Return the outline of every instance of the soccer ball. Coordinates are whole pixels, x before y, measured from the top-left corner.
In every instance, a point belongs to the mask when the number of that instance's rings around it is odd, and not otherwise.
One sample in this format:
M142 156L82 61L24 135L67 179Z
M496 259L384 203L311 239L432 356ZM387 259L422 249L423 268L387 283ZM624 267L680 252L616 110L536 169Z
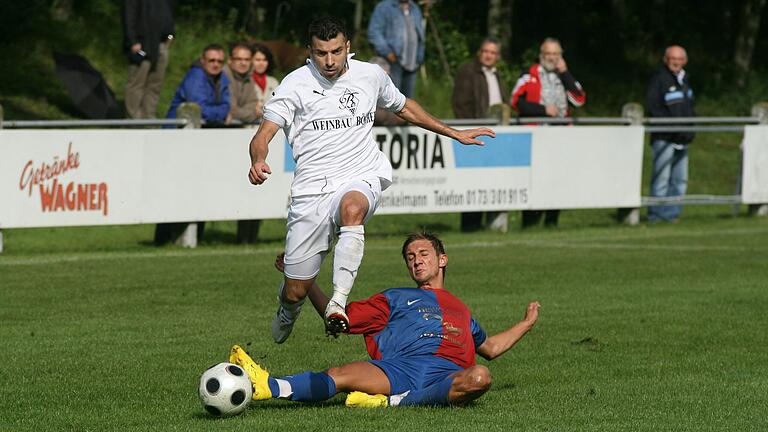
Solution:
M199 391L199 396L205 410L212 415L219 417L236 415L244 411L251 400L253 391L252 384L247 374L240 366L229 363L220 363L206 370L200 378Z

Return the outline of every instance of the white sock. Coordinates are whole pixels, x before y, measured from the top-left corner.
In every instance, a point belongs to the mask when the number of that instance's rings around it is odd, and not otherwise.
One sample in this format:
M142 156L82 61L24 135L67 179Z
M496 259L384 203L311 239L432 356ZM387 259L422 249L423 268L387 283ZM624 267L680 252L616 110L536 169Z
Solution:
M389 406L398 406L402 400L403 399L410 393L410 390L400 394L394 395L390 395L388 398Z
M279 388L279 395L276 397L286 399L290 397L293 393L291 384L287 380L274 378Z
M341 226L339 238L334 250L333 269L333 293L331 300L344 307L353 285L364 254L364 225Z

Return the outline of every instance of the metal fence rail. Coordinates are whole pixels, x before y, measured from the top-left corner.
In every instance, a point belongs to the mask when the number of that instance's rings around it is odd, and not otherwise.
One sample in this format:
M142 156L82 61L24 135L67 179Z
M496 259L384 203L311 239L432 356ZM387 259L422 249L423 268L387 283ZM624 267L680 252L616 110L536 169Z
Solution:
M29 129L40 128L67 128L90 127L144 127L151 126L155 127L160 126L186 126L190 121L187 119L110 119L108 120L13 120L1 122L3 128Z

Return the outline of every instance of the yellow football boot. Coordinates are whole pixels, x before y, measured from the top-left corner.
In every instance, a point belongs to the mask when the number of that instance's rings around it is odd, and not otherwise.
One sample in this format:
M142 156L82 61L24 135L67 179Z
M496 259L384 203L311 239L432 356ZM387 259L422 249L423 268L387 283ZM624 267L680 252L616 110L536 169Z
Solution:
M251 357L238 345L234 345L231 349L228 362L236 364L243 368L248 375L253 385L253 400L264 400L272 398L272 394L268 384L269 375L268 371L253 361Z
M388 397L382 394L378 394L372 395L357 391L355 391L348 394L345 403L345 405L349 407L366 408L377 408L389 406Z

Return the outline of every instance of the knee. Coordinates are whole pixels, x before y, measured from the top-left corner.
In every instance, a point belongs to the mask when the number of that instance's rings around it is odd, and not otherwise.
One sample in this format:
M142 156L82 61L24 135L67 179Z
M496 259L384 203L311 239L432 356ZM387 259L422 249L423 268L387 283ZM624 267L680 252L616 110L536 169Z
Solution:
M283 298L289 302L294 303L300 301L306 297L308 292L309 287L312 281L298 281L288 279L290 280L286 280L285 285L283 291Z
M350 201L345 203L341 210L342 222L343 225L361 225L364 220L368 210L367 206L360 202L356 201Z
M469 372L468 383L469 383L470 391L480 392L484 392L490 389L492 380L491 379L491 375L489 369L485 366L481 365L473 366Z

